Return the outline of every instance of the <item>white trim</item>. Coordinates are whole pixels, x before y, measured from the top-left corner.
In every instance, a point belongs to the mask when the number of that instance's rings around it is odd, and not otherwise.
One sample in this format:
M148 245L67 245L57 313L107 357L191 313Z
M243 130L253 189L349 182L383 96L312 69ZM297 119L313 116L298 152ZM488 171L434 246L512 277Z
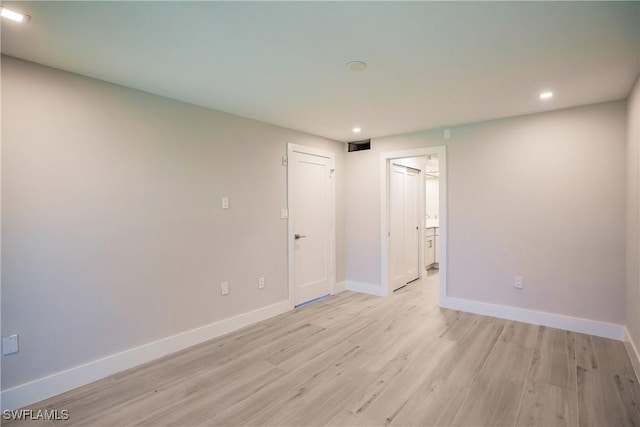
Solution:
M624 330L625 334L625 347L631 361L637 378L640 378L640 353L632 338L629 333L628 329L625 326Z
M287 153L288 155L294 152L313 155L330 159L335 159L335 153L320 149L293 143L287 143L288 152Z
M295 213L292 208L293 204L293 194L291 186L291 163L293 153L297 153L308 154L329 159L331 163L331 169L335 168L335 153L302 145L291 143L287 143L287 181L286 185L287 193L287 207L289 213L287 223L287 268L289 296L289 302L291 310L295 307L294 292L294 276L293 272L294 260L293 245L294 237ZM332 295L337 293L336 280L336 241L335 184L334 173L331 173L330 180L330 224L331 228L330 243L329 267L330 281L330 292Z
M290 310L289 300L278 303L213 323L118 353L78 366L2 391L2 410L20 408L101 379L117 373L223 335L255 323L281 314Z
M380 273L383 296L391 295L391 282L389 278L388 253L388 195L389 175L388 171L390 162L393 159L416 157L421 157L429 155L437 155L439 159L439 207L440 213L439 218L440 234L439 297L441 305L447 294L448 248L447 238L448 234L447 207L447 175L446 146L442 145L417 149L380 153L380 199L381 227L380 232L381 244ZM420 257L424 259L424 249Z
M342 282L337 282L335 286L335 294L337 294L345 291L346 289L346 281L340 281Z
M619 324L610 323L563 315L537 311L476 301L450 297L440 298L440 307L468 312L522 322L550 327L608 338L612 339L621 340L624 338L624 326Z
M385 288L379 285L365 283L353 281L346 281L346 289L351 291L368 294L376 296L380 296L384 297L387 296Z

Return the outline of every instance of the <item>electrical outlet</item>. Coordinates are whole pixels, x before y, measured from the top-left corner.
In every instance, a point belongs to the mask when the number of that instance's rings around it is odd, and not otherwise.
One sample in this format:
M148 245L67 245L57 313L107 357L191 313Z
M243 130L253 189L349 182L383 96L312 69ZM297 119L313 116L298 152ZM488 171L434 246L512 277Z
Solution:
M515 276L514 287L518 289L523 289L523 276Z
M3 356L19 352L19 341L18 334L14 334L3 338L2 341L2 352Z
M229 209L229 198L227 197L222 197L222 209Z
M258 284L260 289L264 288L265 286L265 279L264 277L260 277L259 279L259 283Z
M229 283L227 282L222 282L221 285L221 295L223 295L224 296L229 294Z

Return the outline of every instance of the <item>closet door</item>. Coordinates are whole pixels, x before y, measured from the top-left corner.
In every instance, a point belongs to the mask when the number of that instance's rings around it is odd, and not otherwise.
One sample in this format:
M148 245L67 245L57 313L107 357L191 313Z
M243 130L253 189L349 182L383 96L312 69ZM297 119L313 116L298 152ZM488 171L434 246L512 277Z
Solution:
M405 283L418 279L419 275L419 194L419 171L411 168L406 168L404 191L404 256L404 261Z
M404 223L405 219L404 210L404 192L406 168L392 163L390 171L389 200L389 243L390 265L392 288L394 290L406 284L404 266Z
M419 182L420 176L418 170L399 165L392 164L390 171L389 199L390 203L389 208L390 266L392 286L394 290L419 277L419 193L420 189Z

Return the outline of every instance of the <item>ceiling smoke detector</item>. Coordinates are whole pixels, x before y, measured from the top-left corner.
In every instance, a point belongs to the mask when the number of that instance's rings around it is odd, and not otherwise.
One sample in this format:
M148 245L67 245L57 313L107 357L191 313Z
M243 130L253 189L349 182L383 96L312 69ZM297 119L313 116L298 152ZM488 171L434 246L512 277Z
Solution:
M367 68L367 64L365 62L361 61L351 61L346 64L347 69L352 72L359 72L364 70Z

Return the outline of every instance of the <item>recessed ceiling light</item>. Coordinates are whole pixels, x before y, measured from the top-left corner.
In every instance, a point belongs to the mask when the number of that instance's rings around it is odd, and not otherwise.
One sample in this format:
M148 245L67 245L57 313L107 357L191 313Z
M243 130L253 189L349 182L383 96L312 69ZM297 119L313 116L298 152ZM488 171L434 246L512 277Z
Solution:
M352 132L356 133L360 133L362 130L362 129L358 127L354 127L352 130Z
M539 96L540 100L549 99L553 97L553 93L549 91L545 91L547 92L542 92Z
M365 62L361 61L351 61L346 64L347 69L352 72L359 72L364 70L367 68L367 64Z
M0 11L0 16L1 16L10 20L21 23L26 22L29 20L29 16L11 10L6 8L1 8Z

